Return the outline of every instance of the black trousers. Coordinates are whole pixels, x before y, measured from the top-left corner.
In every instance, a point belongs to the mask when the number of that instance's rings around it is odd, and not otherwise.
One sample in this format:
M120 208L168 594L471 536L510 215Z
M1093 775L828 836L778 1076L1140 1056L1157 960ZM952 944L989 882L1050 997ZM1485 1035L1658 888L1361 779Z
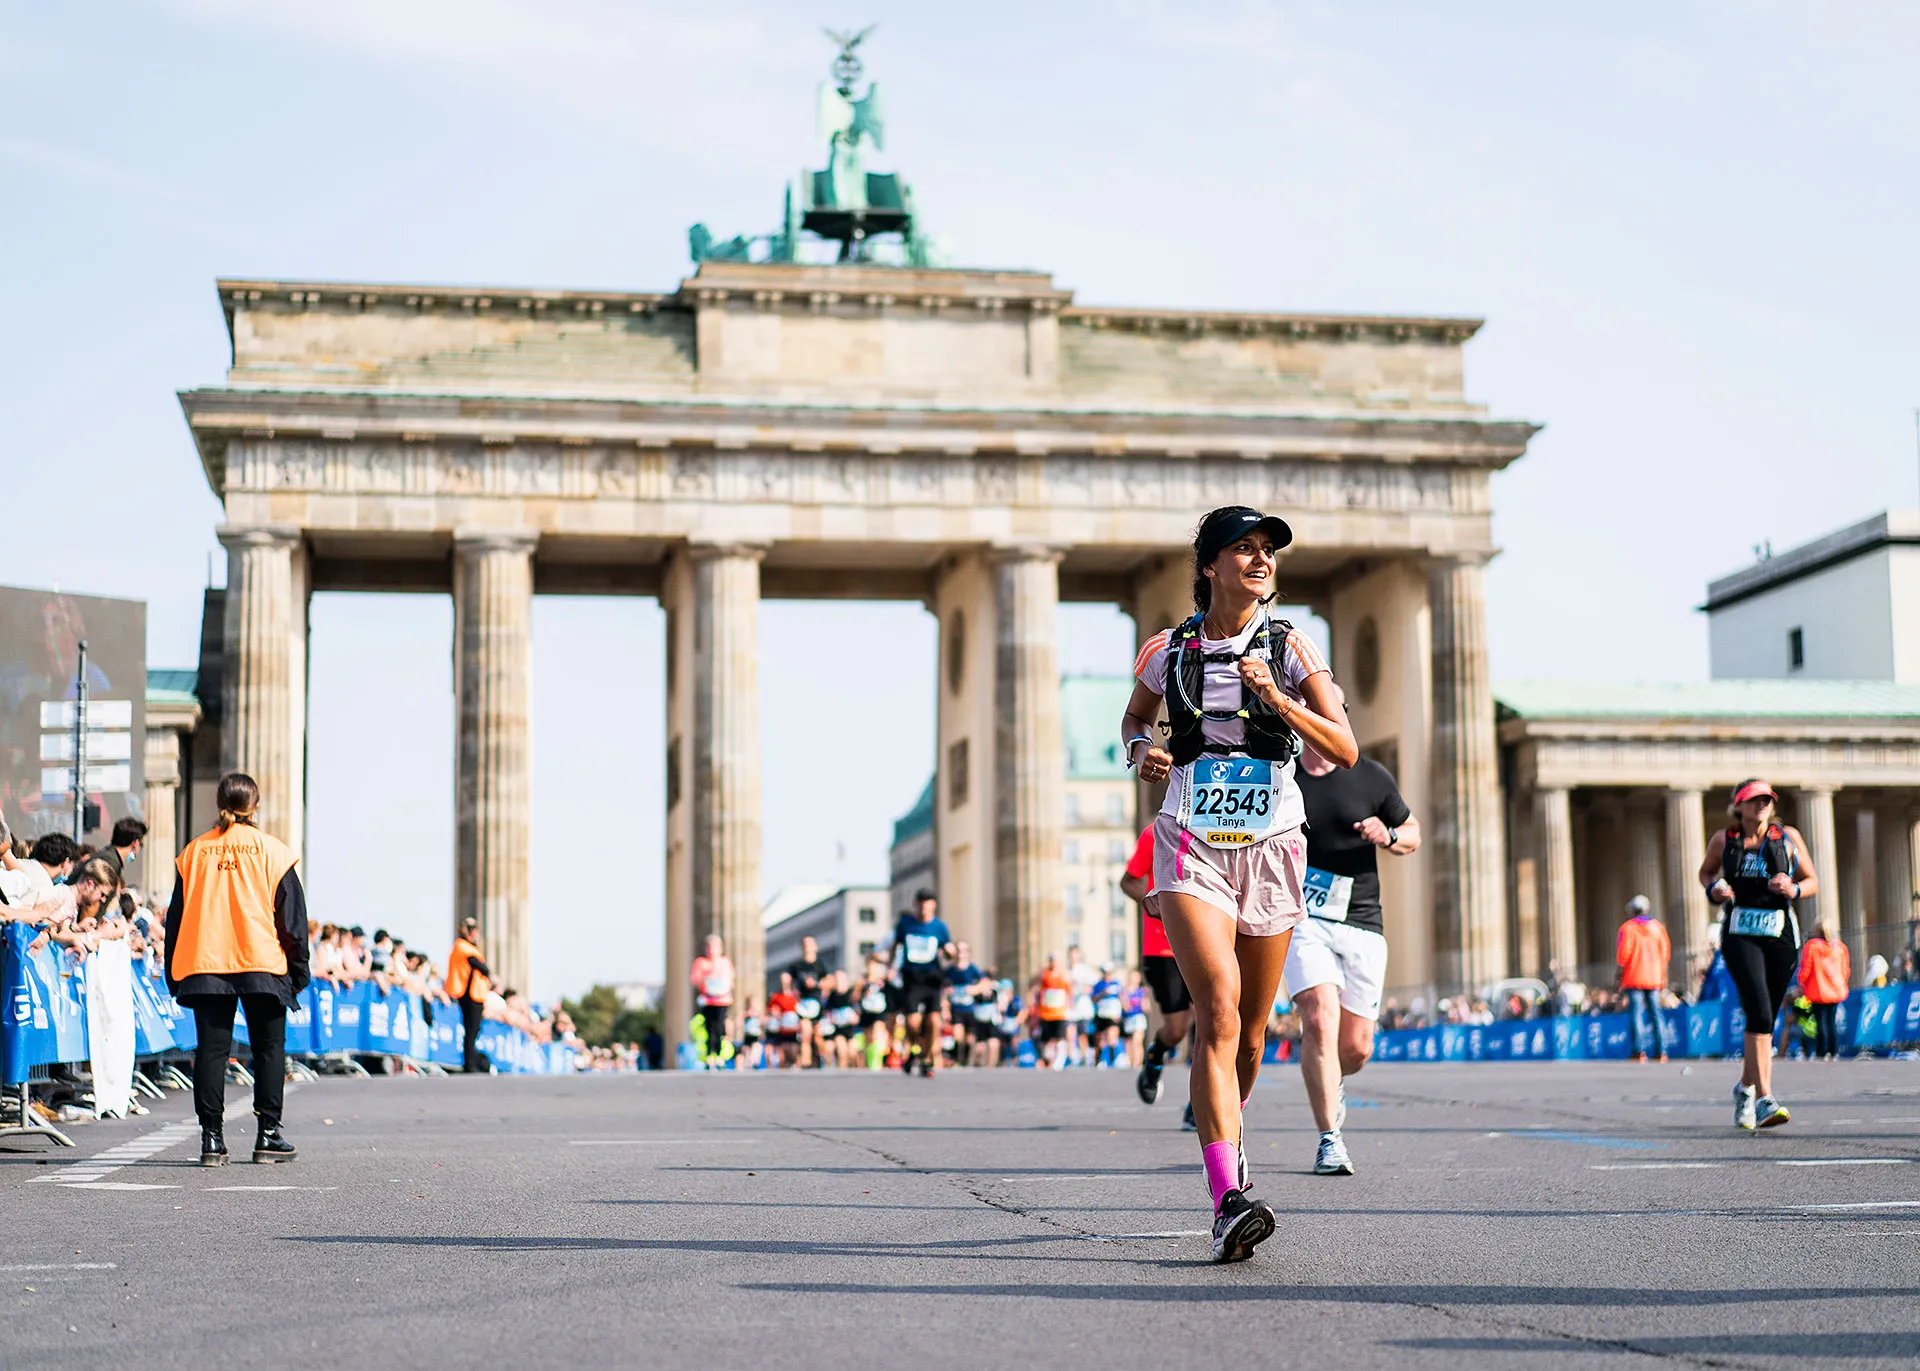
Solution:
M491 1070L491 1061L478 1049L477 1042L484 1020L484 1002L464 997L458 1002L462 1014L463 1032L463 1069L468 1072L486 1073Z
M285 1024L288 1008L276 995L196 996L192 1001L198 1037L194 1062L194 1093L196 1113L203 1127L220 1127L224 1119L226 1066L233 1049L233 1027L236 1010L244 1007L251 1049L251 1070L254 1077L254 1111L262 1128L277 1127L281 1121L285 1079Z
M1837 1005L1832 1003L1816 1003L1811 1006L1817 1032L1812 1054L1819 1057L1832 1057L1837 1055Z

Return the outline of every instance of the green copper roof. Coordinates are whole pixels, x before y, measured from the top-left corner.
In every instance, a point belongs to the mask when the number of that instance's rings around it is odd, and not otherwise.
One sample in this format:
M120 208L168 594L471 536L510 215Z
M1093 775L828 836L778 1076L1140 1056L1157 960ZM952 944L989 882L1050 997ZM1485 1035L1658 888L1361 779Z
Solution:
M1123 779L1129 774L1120 753L1119 722L1133 686L1129 676L1081 676L1064 678L1060 683L1067 780ZM935 779L930 779L913 807L894 822L893 841L895 845L930 829L934 821Z
M1881 681L1781 679L1725 679L1700 682L1619 684L1595 682L1524 681L1498 684L1493 691L1501 715L1525 718L1771 718L1920 717L1920 686Z
M198 674L196 669L148 669L146 699L151 704L198 704L197 694Z
M932 828L934 814L935 778L930 778L922 792L911 809L895 821L893 835L893 844L897 845L912 837Z
M1133 687L1130 676L1072 676L1062 680L1062 719L1068 780L1122 779L1129 775L1121 752L1120 721Z

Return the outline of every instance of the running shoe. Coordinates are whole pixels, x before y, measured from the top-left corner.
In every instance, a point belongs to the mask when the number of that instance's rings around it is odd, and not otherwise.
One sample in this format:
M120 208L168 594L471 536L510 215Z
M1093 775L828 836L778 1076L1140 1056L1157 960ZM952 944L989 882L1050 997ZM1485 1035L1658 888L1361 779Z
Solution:
M1344 1091L1344 1079L1336 1085L1336 1095L1331 1123L1333 1132L1337 1134L1343 1129L1348 1107Z
M1752 1132L1757 1126L1756 1111L1756 1093L1750 1086L1738 1085L1733 1092L1736 1126Z
M1242 1190L1231 1190L1223 1197L1212 1231L1212 1259L1215 1263L1240 1262L1251 1256L1254 1248L1273 1234L1276 1222L1274 1211L1263 1201L1249 1198Z
M1772 1127L1787 1124L1790 1120L1790 1114L1786 1107L1771 1096L1758 1098L1754 1106L1754 1123L1750 1126L1760 1128Z
M911 1077L914 1073L917 1058L917 1054L910 1053L903 1056L901 1062L901 1068L904 1074Z
M1183 1130L1197 1132L1198 1130L1191 1103L1185 1106L1182 1122Z
M1139 1097L1143 1103L1150 1106L1156 1104L1163 1091L1162 1064L1151 1051L1136 1078L1136 1089Z
M1320 1134L1313 1174L1327 1176L1350 1176L1354 1174L1354 1168L1339 1130L1337 1129Z

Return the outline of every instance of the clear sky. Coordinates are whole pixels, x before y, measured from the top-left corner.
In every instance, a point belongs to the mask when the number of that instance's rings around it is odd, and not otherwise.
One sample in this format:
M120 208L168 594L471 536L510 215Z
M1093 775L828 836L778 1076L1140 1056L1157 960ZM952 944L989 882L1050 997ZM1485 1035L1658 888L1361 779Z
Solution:
M1498 479L1490 630L1495 677L1696 678L1705 674L1703 582L1751 558L1920 496L1913 407L1919 403L1920 86L1911 78L1920 8L1900 3L1217 3L912 4L862 0L859 9L633 0L203 0L75 6L0 1L0 464L9 503L0 581L147 599L153 664L192 664L219 506L208 492L173 393L221 379L228 350L213 281L219 274L663 290L686 273L685 227L701 219L722 236L774 227L784 177L821 162L811 104L832 52L817 28L881 22L865 53L887 96L887 155L963 265L1045 267L1087 303L1472 315L1489 321L1468 350L1468 391L1498 414L1546 423L1529 456ZM652 601L540 601L536 607L535 992L661 973L661 619ZM316 911L445 942L451 898L450 606L435 598L327 596L314 602L310 882ZM913 801L931 763L932 623L916 605L764 607L766 770L766 881L882 877L890 819ZM1063 658L1075 670L1124 670L1132 631L1115 613L1070 612ZM882 759L833 754L843 718L888 741Z

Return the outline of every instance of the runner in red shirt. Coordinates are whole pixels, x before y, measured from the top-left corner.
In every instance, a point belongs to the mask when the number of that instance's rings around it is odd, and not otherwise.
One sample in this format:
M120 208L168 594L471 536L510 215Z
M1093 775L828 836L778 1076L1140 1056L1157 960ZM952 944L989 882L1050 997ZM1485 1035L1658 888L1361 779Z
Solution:
M1146 1058L1135 1084L1143 1104L1156 1104L1163 1090L1162 1069L1188 1035L1192 1018L1192 1002L1151 897L1153 889L1153 829L1151 825L1142 831L1119 886L1123 893L1140 905L1142 913L1141 932L1142 972L1160 1010L1162 1023L1146 1050ZM1186 1128L1194 1127L1190 1104L1184 1119Z

